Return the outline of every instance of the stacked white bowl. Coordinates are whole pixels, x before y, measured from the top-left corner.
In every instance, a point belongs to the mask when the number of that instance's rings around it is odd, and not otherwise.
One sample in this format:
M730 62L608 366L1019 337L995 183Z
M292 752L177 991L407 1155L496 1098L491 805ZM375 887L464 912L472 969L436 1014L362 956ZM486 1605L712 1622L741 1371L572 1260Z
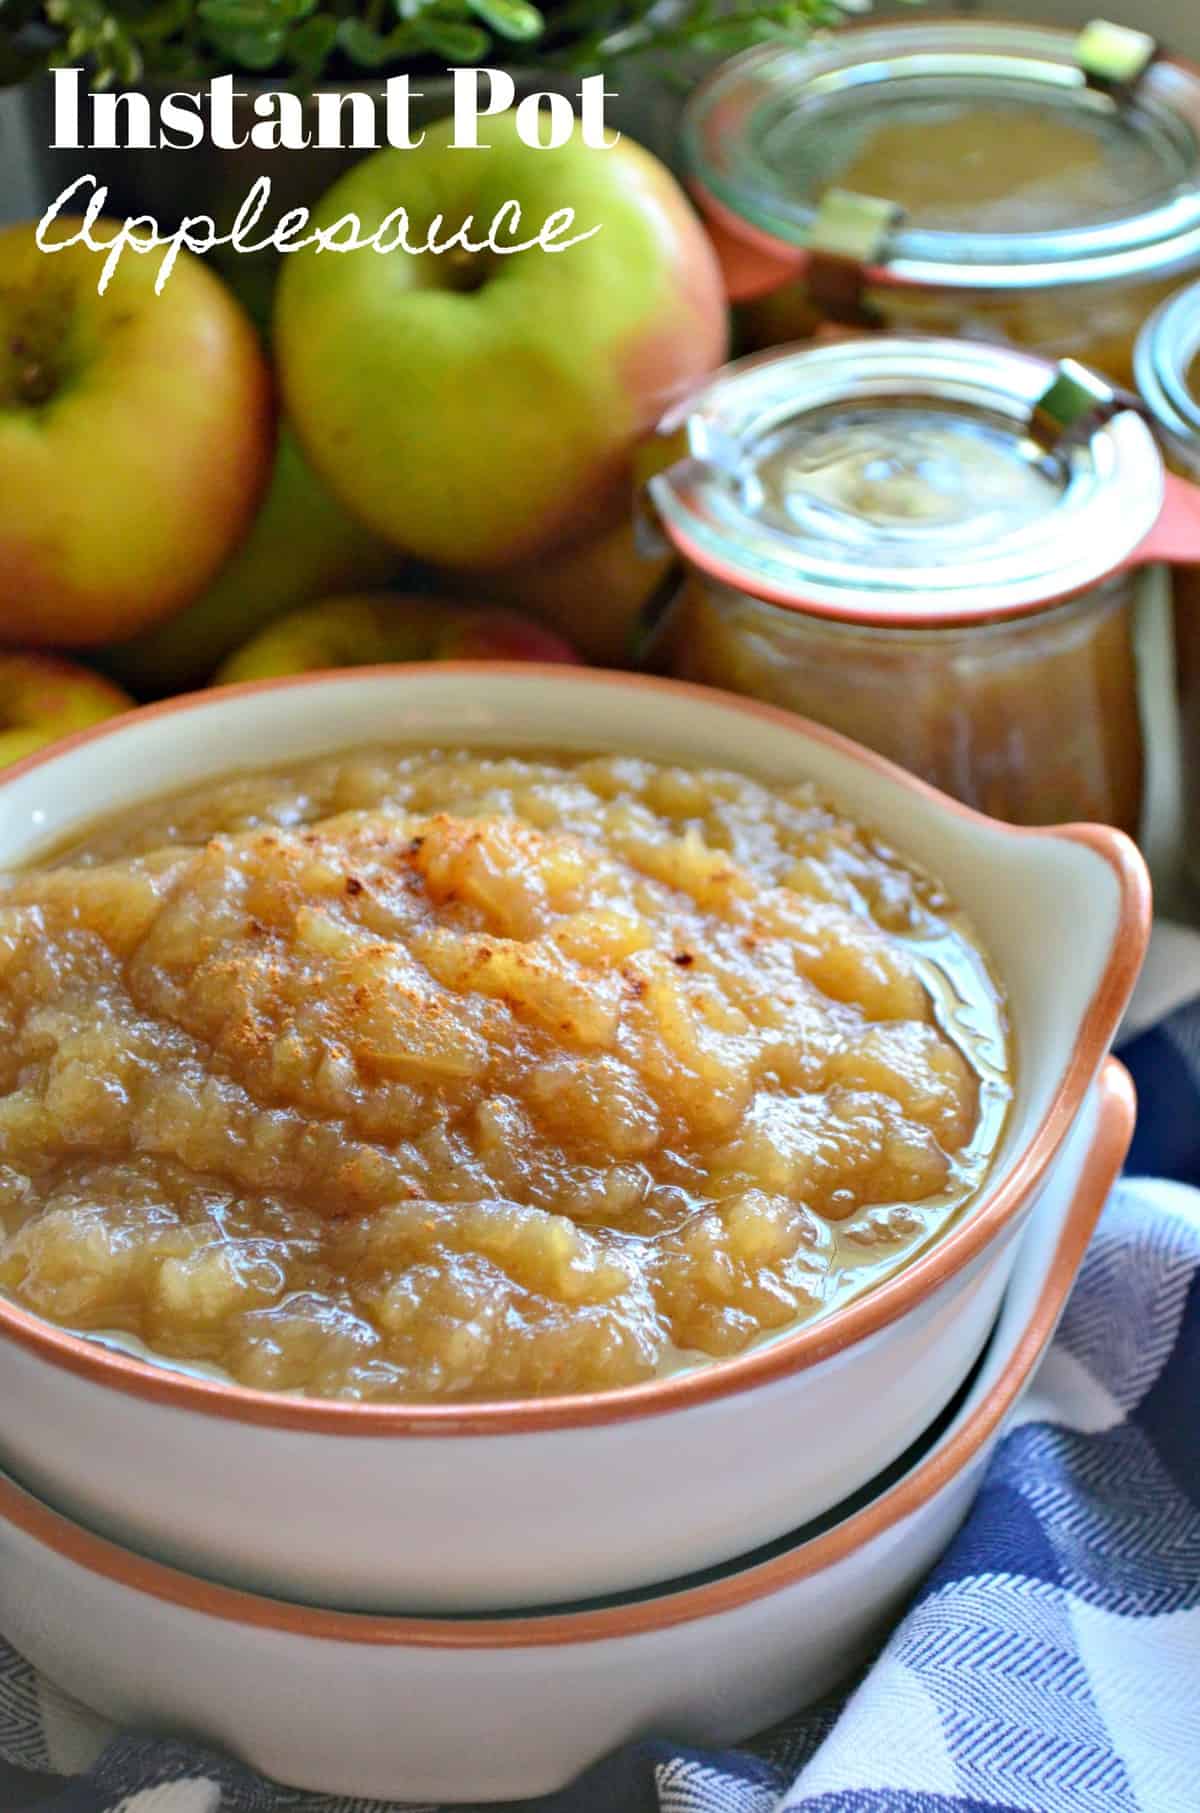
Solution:
M1128 1078L1106 1055L1145 951L1150 897L1141 858L1119 833L1093 828L1018 830L980 818L846 742L786 714L706 690L583 669L438 665L331 675L200 695L107 724L0 781L0 868L18 866L84 823L180 786L365 743L611 749L816 783L861 822L874 824L947 885L982 937L1005 988L1018 1064L1014 1105L989 1181L966 1215L902 1272L842 1309L727 1360L623 1391L518 1403L371 1406L258 1393L145 1362L0 1302L6 1386L0 1404L0 1629L59 1685L113 1718L201 1734L284 1782L343 1794L455 1802L548 1793L624 1739L654 1729L694 1743L730 1743L794 1710L852 1668L961 1523L988 1457L1051 1335L1087 1240L1128 1145L1134 1111Z

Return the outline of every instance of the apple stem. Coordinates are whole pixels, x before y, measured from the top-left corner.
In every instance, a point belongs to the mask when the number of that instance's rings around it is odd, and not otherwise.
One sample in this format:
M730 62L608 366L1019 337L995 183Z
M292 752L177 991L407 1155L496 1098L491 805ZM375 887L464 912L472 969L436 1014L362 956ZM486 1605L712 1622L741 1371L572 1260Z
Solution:
M483 287L488 277L488 263L479 253L458 247L445 254L445 264L452 288L461 292L470 292Z
M38 355L23 336L17 335L10 340L8 350L10 355L12 394L17 402L33 406L41 405L50 399L55 389L55 374L50 362Z
M19 369L17 382L19 395L22 401L31 405L39 405L46 402L52 396L54 387L52 377L46 366L31 361Z

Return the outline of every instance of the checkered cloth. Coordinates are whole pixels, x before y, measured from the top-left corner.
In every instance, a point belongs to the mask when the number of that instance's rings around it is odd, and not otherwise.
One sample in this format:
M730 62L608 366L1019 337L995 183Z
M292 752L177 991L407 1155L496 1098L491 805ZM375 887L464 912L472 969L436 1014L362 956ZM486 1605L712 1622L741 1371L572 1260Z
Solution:
M522 1806L538 1813L1200 1813L1200 1189L1200 1099L1200 938L1189 945L1197 998L1138 1033L1121 1051L1138 1084L1142 1112L1130 1168L1105 1211L1052 1349L994 1459L972 1516L876 1660L851 1691L732 1752L704 1753L646 1741L607 1759L562 1793ZM0 1754L16 1771L0 1787L0 1813L271 1813L388 1813L381 1805L302 1795L264 1782L230 1759L187 1744L115 1731L61 1695L0 1641Z

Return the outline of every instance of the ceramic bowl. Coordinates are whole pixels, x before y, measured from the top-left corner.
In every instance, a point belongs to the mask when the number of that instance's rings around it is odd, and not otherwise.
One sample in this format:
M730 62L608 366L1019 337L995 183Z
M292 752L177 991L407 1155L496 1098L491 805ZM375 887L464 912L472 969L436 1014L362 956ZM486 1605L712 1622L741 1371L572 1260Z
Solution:
M819 1697L862 1660L964 1518L991 1451L1052 1334L1086 1244L1128 1145L1135 1110L1128 1076L1111 1059L1093 1090L1064 1160L1064 1191L1044 1199L1029 1221L990 1346L959 1410L941 1437L907 1473L833 1527L665 1591L555 1614L475 1620L388 1618L316 1610L233 1591L143 1559L85 1531L0 1478L0 1629L58 1685L119 1723L188 1734L219 1744L282 1782L340 1795L439 1803L532 1797L553 1791L617 1745L650 1732L700 1746L733 1743Z
M371 741L569 746L728 766L776 779L812 778L859 820L878 826L943 881L973 919L1006 988L1018 1059L1016 1098L989 1183L959 1223L898 1275L832 1314L732 1359L620 1391L531 1402L409 1407L326 1403L226 1386L123 1355L0 1301L0 1462L39 1496L116 1540L226 1582L331 1606L380 1611L466 1611L552 1604L665 1580L742 1554L827 1511L893 1462L939 1414L968 1374L992 1325L1025 1219L1039 1201L1064 1195L1063 1145L1104 1057L1141 962L1150 914L1142 859L1120 833L1089 827L1044 831L1008 828L973 814L854 745L781 711L700 688L582 669L435 665L336 674L200 695L116 721L0 779L0 869L22 861L94 817L190 782Z

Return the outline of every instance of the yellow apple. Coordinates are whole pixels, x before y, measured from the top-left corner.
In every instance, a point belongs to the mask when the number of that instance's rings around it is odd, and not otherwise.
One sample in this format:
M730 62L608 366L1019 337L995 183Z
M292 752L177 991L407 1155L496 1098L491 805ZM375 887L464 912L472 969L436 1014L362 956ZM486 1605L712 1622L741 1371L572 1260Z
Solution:
M572 662L579 658L562 638L514 613L434 598L384 593L333 598L290 614L268 628L219 668L213 683L228 684L316 670L429 660L488 659Z
M33 224L0 229L0 638L19 644L87 646L130 635L191 602L211 580L249 527L270 467L273 421L270 373L253 326L225 286L197 259L183 254L160 296L154 290L157 261L126 252L103 296L97 290L103 259L81 243L50 253L37 248ZM67 241L81 223L59 219L50 241ZM118 223L101 221L92 230L105 239Z

